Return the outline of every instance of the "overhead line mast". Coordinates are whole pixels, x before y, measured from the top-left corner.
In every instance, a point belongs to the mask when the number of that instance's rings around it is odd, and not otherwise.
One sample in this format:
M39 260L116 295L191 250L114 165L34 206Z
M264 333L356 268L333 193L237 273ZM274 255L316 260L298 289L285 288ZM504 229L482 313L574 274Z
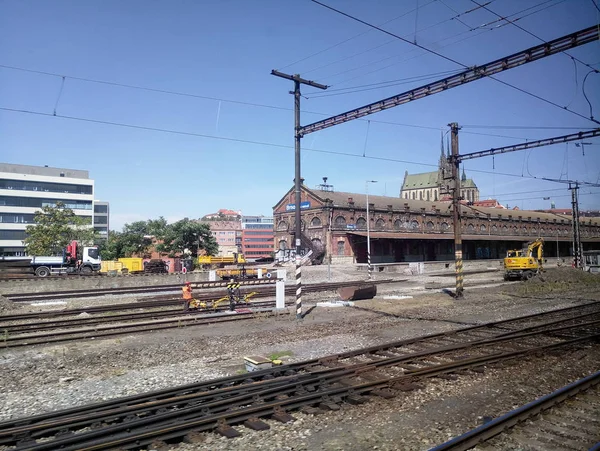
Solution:
M356 119L428 96L520 66L594 41L599 40L599 24L547 42L479 66L472 67L462 72L385 99L363 106L317 122L301 127L299 132L301 137L314 132L318 131Z

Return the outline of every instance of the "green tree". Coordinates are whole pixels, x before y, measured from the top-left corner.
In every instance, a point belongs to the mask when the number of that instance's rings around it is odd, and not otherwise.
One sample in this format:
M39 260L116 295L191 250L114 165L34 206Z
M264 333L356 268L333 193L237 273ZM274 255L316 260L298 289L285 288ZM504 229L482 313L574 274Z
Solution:
M163 243L157 246L157 251L167 253L171 256L179 255L183 255L186 249L194 256L198 254L199 250L204 250L209 255L215 255L218 251L218 245L210 230L210 226L185 218L168 226L163 237Z
M58 202L53 206L48 206L42 207L41 211L37 212L34 217L35 224L26 227L27 238L24 241L28 255L60 255L65 247L74 239L85 245L93 244L98 237L91 225L89 218L76 216L74 212L70 209L65 207L64 203Z

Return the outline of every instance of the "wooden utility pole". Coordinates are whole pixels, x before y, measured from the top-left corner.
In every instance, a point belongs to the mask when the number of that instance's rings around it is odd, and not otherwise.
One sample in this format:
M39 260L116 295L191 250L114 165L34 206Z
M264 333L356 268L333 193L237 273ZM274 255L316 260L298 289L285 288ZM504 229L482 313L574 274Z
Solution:
M300 117L300 100L301 94L299 85L303 84L322 89L327 89L327 86L308 80L301 78L299 74L293 75L285 74L275 70L272 70L271 74L294 82L294 91L289 92L294 95L295 136L295 234L294 232L296 254L295 258L296 264L296 319L302 319L302 294L301 271L301 190L302 183L301 176L301 139L303 135L301 132Z
M456 290L455 297L460 299L463 295L463 261L462 248L461 225L461 214L460 210L461 190L461 184L459 166L460 164L458 142L458 135L459 125L454 122L449 125L451 129L451 156L450 161L452 165L452 177L454 184L452 192L453 214L454 242L455 261L456 283Z

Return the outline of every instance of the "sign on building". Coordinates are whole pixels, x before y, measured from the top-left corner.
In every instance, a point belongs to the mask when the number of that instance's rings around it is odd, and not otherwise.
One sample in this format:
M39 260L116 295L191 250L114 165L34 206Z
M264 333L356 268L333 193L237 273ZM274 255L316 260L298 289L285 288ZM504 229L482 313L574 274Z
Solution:
M302 209L306 209L310 208L310 204L311 205L309 201L304 201L306 202L301 202L300 207ZM287 204L286 209L286 211L295 211L296 207L296 204Z

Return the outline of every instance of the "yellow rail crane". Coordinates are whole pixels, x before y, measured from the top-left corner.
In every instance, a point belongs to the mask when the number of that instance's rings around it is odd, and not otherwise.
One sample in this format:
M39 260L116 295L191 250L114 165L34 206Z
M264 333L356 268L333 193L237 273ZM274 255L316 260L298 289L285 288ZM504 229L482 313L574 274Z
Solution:
M507 251L507 255L504 261L504 280L514 280L516 279L527 280L543 271L543 249L544 241L542 237L528 243L523 249L517 250L511 250Z
M231 282L227 284L227 295L218 299L210 301L204 301L193 299L185 303L184 308L185 311L194 310L205 310L211 308L215 310L222 304L229 302L230 310L233 311L238 304L244 304L249 307L250 303L250 298L258 294L258 292L252 292L244 294L240 292L240 282Z

